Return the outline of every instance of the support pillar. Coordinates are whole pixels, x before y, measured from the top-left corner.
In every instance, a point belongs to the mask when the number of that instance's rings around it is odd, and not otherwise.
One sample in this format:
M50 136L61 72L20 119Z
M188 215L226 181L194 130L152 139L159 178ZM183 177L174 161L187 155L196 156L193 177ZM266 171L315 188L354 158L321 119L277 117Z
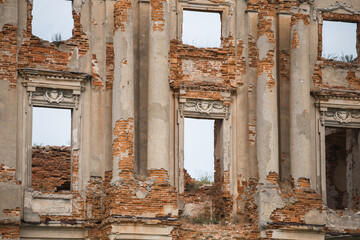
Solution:
M115 16L114 47L114 68L113 97L112 111L113 145L112 153L113 157L113 171L112 182L120 180L120 173L123 175L128 174L129 177L133 173L134 167L134 61L133 20L133 14L132 3L128 2L129 8L125 9L122 7L127 0L117 1L114 7L116 15ZM126 21L122 21L121 16L126 15Z
M149 57L148 110L148 160L147 164L148 170L153 169L162 169L168 171L169 167L170 128L169 119L169 106L170 102L169 93L170 93L168 80L169 76L169 60L168 62L170 48L169 33L168 5L166 0L150 0L149 53Z
M311 175L311 145L310 112L310 84L309 61L309 16L303 13L295 13L291 19L291 27L290 72L290 167L291 175L294 180L295 186L299 187L300 185L299 178L306 179L310 181ZM304 3L299 7L308 7L309 13L310 11L309 3Z
M279 168L278 128L278 116L277 93L277 86L278 82L276 68L277 70L276 57L276 10L275 6L267 1L263 0L262 7L259 11L258 16L258 35L257 46L259 54L259 60L257 72L258 79L257 80L257 128L256 133L257 154L259 174L259 183L262 184L268 182L273 183L277 183Z

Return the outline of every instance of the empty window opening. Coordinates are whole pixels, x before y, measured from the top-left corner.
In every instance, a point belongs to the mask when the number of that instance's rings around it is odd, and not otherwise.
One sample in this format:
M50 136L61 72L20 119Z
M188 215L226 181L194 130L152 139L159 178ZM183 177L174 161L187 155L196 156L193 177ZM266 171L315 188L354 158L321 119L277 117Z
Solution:
M347 209L345 208L354 209L359 209L360 203L360 177L360 160L359 129L340 128L330 127L326 127L325 133L326 157L326 184L327 204L329 208L337 210Z
M32 187L33 189L45 192L58 192L64 190L70 190L71 176L71 110L69 109L33 107L32 134Z
M211 185L214 180L214 120L199 119L185 118L184 125L184 163L185 181L190 180L191 185L195 183L199 185ZM185 186L186 190L190 190L191 186ZM191 182L191 180L196 180L196 182L194 181Z
M183 13L182 39L184 44L192 45L196 47L221 47L221 17L220 13L212 12L208 12L194 11L184 10Z
M33 9L32 14L33 18L32 23L32 33L37 36L45 40L50 41L56 42L68 39L72 37L72 30L74 26L74 23L72 15L72 0L33 0Z
M357 23L348 22L330 21L323 21L322 32L322 57L330 60L334 60L346 62L354 62L358 55L356 50L357 36Z

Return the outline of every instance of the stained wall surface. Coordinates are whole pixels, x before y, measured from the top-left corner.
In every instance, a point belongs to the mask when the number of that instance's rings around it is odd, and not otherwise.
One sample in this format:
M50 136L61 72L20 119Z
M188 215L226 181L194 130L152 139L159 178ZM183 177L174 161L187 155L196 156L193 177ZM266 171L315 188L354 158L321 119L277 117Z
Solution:
M356 0L145 0L72 0L73 31L72 38L50 42L32 34L33 0L0 0L0 239L238 239L325 239L333 237L358 237L360 233L360 218L357 213L360 203L359 180L360 76L358 59L325 58L322 53L323 38L322 31L323 21L353 22L360 26L360 2ZM184 167L184 118L214 119L214 183L205 183L191 177ZM42 107L71 109L71 147L51 146L32 148L32 107ZM217 47L198 47L182 43L183 10L215 12L221 16L221 45ZM357 55L360 50L359 40L355 38ZM360 38L359 28L356 38Z

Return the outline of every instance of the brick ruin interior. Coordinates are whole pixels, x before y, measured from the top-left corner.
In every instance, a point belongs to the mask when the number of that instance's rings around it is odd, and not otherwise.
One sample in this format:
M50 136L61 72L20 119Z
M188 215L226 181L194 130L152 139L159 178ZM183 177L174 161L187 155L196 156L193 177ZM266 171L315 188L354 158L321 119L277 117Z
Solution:
M33 33L34 0L0 0L0 239L246 239L360 239L360 57L360 1L355 0L72 0L73 35L68 39L47 41ZM214 120L214 162L213 183L200 184L184 167L184 122L186 118ZM70 146L32 145L34 108L71 109ZM221 20L220 46L202 47L182 42L184 11L217 13ZM325 25L330 22L354 23L355 56L345 58L326 56L323 52Z

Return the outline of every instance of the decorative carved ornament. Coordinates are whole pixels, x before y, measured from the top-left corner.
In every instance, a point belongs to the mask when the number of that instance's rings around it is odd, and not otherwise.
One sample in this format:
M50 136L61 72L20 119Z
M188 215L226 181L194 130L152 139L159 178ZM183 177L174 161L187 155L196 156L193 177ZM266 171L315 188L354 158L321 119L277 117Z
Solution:
M194 115L210 117L216 117L228 119L230 112L229 106L226 106L223 101L219 101L197 100L188 100L185 102L180 102L179 105L179 109L180 117L184 118L184 115L190 115L190 116Z
M75 109L76 110L78 110L79 104L79 95L76 95L71 92L73 91L61 90L57 90L42 88L37 88L36 91L32 91L28 92L28 104L31 106L34 102L37 103L47 102L49 104L56 104L56 105L60 104L69 105L71 108L71 104Z
M45 91L44 98L50 103L59 103L64 99L63 92L56 90L53 90L49 91Z
M341 9L346 11L352 14L360 14L360 11L358 11L354 9L345 2L341 2L337 1L336 2L332 4L331 3L329 7L318 7L314 8L313 16L313 20L315 21L319 19L319 13L324 12L330 12L335 11Z
M85 83L91 79L91 76L85 73L81 73L61 71L51 71L27 68L28 69L19 69L19 75L24 79L22 83L27 93L29 105L45 106L58 105L55 107L73 108L78 111L80 96L85 89Z
M320 121L322 126L330 124L334 125L335 124L344 125L354 123L360 123L360 110L356 109L341 109L329 108L325 111L320 111Z

